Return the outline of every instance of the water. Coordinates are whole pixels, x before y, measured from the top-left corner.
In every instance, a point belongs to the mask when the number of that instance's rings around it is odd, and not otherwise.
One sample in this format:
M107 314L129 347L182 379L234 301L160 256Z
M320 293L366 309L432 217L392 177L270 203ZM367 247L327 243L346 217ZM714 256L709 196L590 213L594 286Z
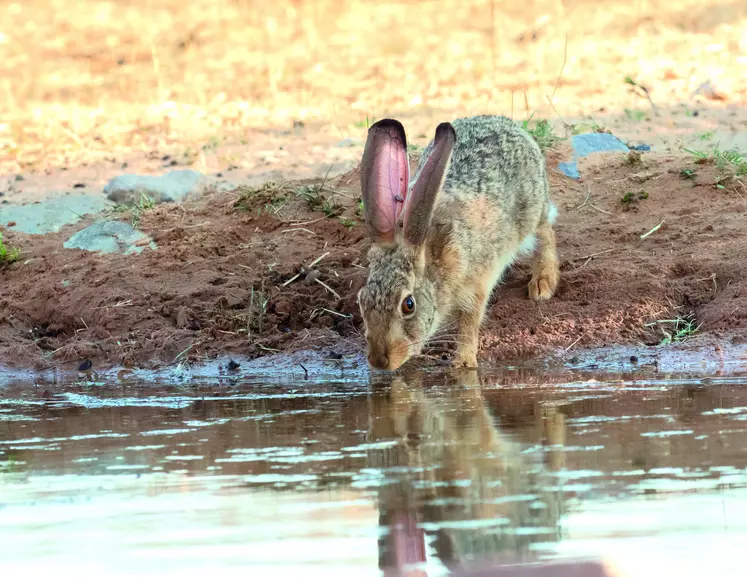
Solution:
M655 375L555 375L505 370L500 372L441 374L371 382L357 378L266 383L242 379L183 385L73 383L0 388L0 570L4 575L41 573L53 567L56 575L202 575L211 569L221 575L379 575L396 565L407 575L441 575L470 564L587 559L602 561L622 575L742 575L741 545L747 540L747 378L734 376L700 379Z

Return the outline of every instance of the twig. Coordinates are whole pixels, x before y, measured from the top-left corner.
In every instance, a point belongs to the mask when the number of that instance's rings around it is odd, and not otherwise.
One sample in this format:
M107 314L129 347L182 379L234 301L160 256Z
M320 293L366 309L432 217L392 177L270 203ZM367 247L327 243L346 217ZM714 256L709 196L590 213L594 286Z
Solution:
M548 99L551 105L553 100L565 67L567 60L567 56L568 38L566 33L565 37L564 52L564 57L562 65L553 90L552 95Z
M655 232L659 230L665 221L663 218L662 221L647 232L640 236L641 241L642 240L646 238Z
M265 351L272 352L281 352L279 351L281 350L268 347L267 347L259 343L256 343L256 346L261 349Z
M643 93L644 97L648 100L654 113L654 114L658 116L658 110L653 101L650 95L648 88L638 83L630 77L626 77L625 82L635 88L640 89ZM635 90L632 91L635 92Z
M296 280L301 276L300 273L295 275L281 285L281 288L286 286L290 284Z
M694 280L698 282L712 281L714 286L714 292L717 292L718 289L716 277L716 273L713 273L708 277L697 279Z
M296 222L292 222L291 221L290 226L295 227L307 225L316 223L317 222L327 219L328 218L325 214L325 216L310 221Z
M305 375L305 379L308 379L309 375L308 371L305 366L301 363L299 363L299 365L303 370Z
M590 259L594 258L594 257L614 251L617 248L612 248L603 251L591 254L573 259L575 261Z
M209 220L205 222L191 225L187 225L181 227L185 229L200 227L205 226L212 224ZM162 233L170 232L177 229L176 227L174 227L167 229L159 231Z
M94 307L94 308L90 310L96 310L112 308L124 306L132 306L132 299L129 299L124 301L120 301L113 305L106 305L98 307Z
M582 337L580 336L570 345L565 349L565 351L566 353L581 340Z
M318 310L343 318L347 319L352 318L352 315L349 315L341 313L325 308L320 308Z
M612 216L612 213L611 213L600 208L592 204L588 205L593 209L598 211L604 214Z
M574 268L573 270L577 270L589 264L592 260L592 258L587 258L584 263L579 266Z
M546 95L546 97L550 106L555 113L558 117L563 125L564 129L565 131L566 129L566 136L568 135L567 130L572 127L572 125L567 123L557 109L552 101L549 96Z
M282 231L280 232L283 233L298 231L303 231L313 235L317 234L312 231L305 228L290 228Z
M71 130L60 124L60 129L64 132L77 144L78 144L80 148L85 150L86 146L82 139L76 134Z
M746 209L747 207L747 201L743 195L737 189L735 185L734 189L735 193L739 196L745 206ZM741 186L743 190L747 193L747 187L739 178L735 178L735 182Z
M327 251L308 265L309 270L310 269L312 268L327 256L331 253Z
M342 300L339 294L336 292L324 282L317 278L316 277L315 282L316 282L322 286L332 294L339 300Z
M531 118L529 111L528 98L525 90L523 93L525 105L525 112L528 119L532 119Z
M583 203L577 207L576 208L577 210L581 208L586 205L590 198L590 185L587 185L587 194L585 199Z
M186 353L194 347L197 343L193 343L188 347L176 356L174 360L173 359L172 364L176 362Z

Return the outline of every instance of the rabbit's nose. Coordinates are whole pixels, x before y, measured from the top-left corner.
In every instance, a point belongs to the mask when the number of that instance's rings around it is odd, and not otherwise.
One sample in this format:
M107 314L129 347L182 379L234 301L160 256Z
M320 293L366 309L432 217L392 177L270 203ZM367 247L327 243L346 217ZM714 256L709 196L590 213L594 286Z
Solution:
M388 368L389 364L389 357L384 353L378 354L372 353L368 355L368 359L369 363L372 367L384 370Z

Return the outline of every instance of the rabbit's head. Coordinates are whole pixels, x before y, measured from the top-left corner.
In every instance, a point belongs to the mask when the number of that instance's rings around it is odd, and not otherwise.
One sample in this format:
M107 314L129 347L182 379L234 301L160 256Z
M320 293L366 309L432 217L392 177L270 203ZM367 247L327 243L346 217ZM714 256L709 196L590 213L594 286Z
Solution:
M429 272L426 239L436 201L443 184L456 140L455 130L449 122L440 124L414 181L409 184L409 165L405 129L397 120L385 119L370 126L361 165L361 185L367 224L374 243L369 252L369 278L359 293L358 300L365 326L369 364L375 368L394 371L419 351L438 326L438 288L433 276Z

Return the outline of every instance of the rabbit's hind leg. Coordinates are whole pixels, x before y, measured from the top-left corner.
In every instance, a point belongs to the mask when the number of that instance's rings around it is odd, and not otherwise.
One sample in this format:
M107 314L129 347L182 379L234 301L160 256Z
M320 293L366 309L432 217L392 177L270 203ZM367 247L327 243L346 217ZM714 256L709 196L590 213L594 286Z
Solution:
M532 300L541 301L550 299L556 290L559 278L559 265L556 247L555 233L552 226L556 210L552 204L547 215L538 227L535 234L539 245L534 257L532 269L532 277L528 287L529 295Z

